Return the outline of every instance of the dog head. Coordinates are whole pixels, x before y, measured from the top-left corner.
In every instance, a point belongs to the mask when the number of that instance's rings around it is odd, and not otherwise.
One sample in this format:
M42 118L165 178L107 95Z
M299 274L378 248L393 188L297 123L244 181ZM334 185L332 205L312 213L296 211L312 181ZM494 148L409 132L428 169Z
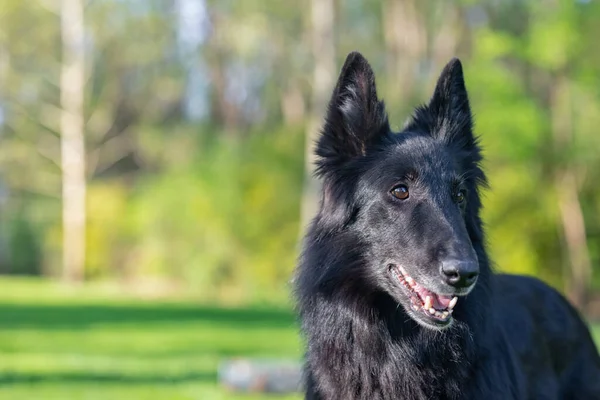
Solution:
M451 325L457 302L477 285L480 268L478 246L481 242L480 203L478 188L486 180L479 166L481 159L480 150L472 130L472 118L460 60L454 59L442 70L430 102L418 108L400 133L391 132L384 104L377 96L374 73L365 58L358 53L351 53L346 60L331 98L324 126L316 146L317 174L323 181L323 194L320 212L315 221L327 235L354 244L348 251L360 258L360 266L336 270L337 275L355 274L341 278L355 281L386 293L402 306L409 316L424 327L441 329Z

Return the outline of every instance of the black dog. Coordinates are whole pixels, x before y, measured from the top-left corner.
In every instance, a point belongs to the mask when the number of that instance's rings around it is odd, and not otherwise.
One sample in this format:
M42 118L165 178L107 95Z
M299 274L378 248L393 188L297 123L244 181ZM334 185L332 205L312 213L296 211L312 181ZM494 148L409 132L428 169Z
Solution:
M472 130L472 118L460 62L454 58L443 70L429 104L418 108L402 132L392 133L383 103L377 97L373 71L360 53L349 54L331 98L325 124L316 148L318 175L324 180L321 207L308 232L296 278L296 294L303 332L307 341L306 370L307 399L484 399L600 399L600 358L584 322L560 294L536 279L494 274L490 268L480 216L480 188L486 181L480 166L481 152Z

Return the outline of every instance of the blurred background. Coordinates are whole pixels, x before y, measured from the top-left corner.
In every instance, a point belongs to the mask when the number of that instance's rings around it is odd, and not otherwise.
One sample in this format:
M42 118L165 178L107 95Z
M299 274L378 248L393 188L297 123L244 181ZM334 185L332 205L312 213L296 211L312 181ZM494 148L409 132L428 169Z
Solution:
M593 0L300 0L0 0L0 363L0 399L259 399L262 394L238 395L217 384L218 363L230 357L299 360L302 351L293 314L289 282L298 252L298 240L318 201L318 183L312 179L310 149L346 53L358 49L370 60L378 79L379 95L386 100L393 128L399 131L413 108L428 99L440 70L454 55L461 58L491 185L484 198L489 250L498 270L537 276L564 292L593 324L600 316L600 2Z

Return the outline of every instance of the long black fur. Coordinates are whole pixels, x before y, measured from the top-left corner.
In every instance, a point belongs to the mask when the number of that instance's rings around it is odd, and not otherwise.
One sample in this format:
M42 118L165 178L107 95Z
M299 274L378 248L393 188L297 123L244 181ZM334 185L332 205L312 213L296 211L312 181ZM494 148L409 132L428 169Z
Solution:
M296 275L297 306L306 342L306 399L487 399L600 399L600 358L586 326L573 308L555 290L532 278L493 274L487 255L480 214L480 189L487 182L480 166L481 151L472 129L472 119L460 61L453 59L443 70L430 103L418 108L401 133L391 132L384 105L377 95L373 71L361 54L351 53L343 66L316 149L318 175L324 180L321 208L308 230ZM432 289L438 289L439 263L448 256L476 258L480 274L472 292L458 300L452 324L445 329L425 326L414 318L388 271L388 263L402 263ZM404 202L390 197L390 188L399 183L407 184L411 196ZM453 201L452 190L458 184L466 190L466 205L460 206Z

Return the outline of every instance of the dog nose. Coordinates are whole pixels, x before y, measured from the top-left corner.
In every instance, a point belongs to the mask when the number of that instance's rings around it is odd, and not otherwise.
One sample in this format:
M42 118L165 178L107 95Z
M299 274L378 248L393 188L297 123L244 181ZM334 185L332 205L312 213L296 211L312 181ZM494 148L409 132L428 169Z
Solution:
M471 286L475 281L479 273L479 267L478 263L474 261L454 260L444 260L442 263L442 274L447 284L457 288L463 288Z

